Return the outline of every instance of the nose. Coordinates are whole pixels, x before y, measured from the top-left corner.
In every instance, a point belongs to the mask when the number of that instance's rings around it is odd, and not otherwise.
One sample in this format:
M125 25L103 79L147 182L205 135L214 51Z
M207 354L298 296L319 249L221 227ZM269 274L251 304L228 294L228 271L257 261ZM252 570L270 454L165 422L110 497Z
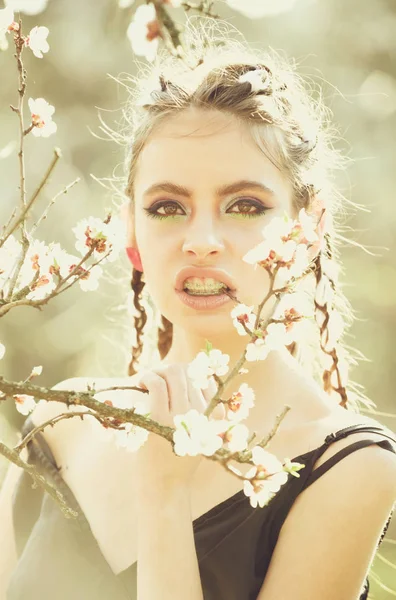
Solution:
M189 228L183 244L183 252L193 256L199 260L204 260L207 256L216 255L224 251L225 247L219 236L219 232L216 231L210 218L201 219L201 223Z

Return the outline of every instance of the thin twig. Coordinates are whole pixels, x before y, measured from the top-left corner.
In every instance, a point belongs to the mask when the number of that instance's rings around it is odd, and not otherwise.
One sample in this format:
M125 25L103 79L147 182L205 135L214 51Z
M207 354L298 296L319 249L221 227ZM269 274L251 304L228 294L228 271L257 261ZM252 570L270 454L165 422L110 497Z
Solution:
M24 219L30 209L42 190L47 182L56 165L58 161L61 156L61 151L55 147L54 151L54 155L53 159L46 172L42 180L33 194L31 198L28 202L24 207L21 213L18 217L15 223L2 241L3 244L10 235L11 235Z
M64 194L67 194L69 190L82 179L78 176L74 181L67 185L52 198L48 206L36 223L35 223L30 231L30 235L32 236L41 223L46 218L51 207L60 196Z
M49 482L41 475L37 471L34 465L27 463L21 459L19 455L16 451L9 448L0 441L0 454L28 473L32 478L35 486L39 485L51 496L60 507L67 518L79 516L71 507L69 507L63 495L54 485Z

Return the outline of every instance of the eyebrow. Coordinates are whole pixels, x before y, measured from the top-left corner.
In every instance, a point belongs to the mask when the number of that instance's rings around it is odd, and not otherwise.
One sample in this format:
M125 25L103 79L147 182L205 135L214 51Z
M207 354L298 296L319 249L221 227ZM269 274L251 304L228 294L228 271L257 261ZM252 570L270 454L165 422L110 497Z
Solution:
M264 192L272 197L275 196L275 191L264 184L257 181L249 180L240 180L235 182L221 186L216 189L216 194L219 196L224 196L230 194L239 192L248 188L257 191ZM143 194L144 197L151 195L157 192L164 192L189 197L193 197L193 191L184 186L167 181L163 181L152 185L145 190Z

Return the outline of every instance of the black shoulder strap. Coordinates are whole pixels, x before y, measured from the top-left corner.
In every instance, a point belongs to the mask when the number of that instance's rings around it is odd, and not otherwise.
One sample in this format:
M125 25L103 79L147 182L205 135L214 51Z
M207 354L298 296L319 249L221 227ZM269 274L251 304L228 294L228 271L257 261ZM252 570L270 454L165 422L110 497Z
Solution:
M376 441L368 439L364 440L360 440L342 449L318 467L313 470L306 483L305 488L313 483L333 466L345 457L355 451L368 446L375 444L395 453L396 451L393 445L388 440Z
M325 439L325 445L329 444L336 440L345 438L352 433L359 432L368 432L373 433L380 434L387 438L391 440L396 444L396 434L386 427L374 426L363 424L359 425L352 425L342 429L334 433L329 434Z
M396 453L396 434L384 426L375 426L363 424L349 426L327 436L323 445L317 458L323 454L329 445L354 433L358 433L365 432L379 434L388 439L376 441L370 439L358 441L342 449L314 470L309 476L304 487L307 487L313 483L339 461L349 454L361 448L374 444L378 445L389 451ZM392 444L387 440L390 440L394 443Z
M386 439L379 441L368 439L357 441L342 449L314 470L309 476L304 486L305 489L314 482L338 462L346 456L359 449L375 444L391 452L396 453L396 435L389 429L380 427L363 425L364 426L350 426L326 437L324 451L329 444L339 439L344 438L353 433L364 431L383 435ZM392 509L377 546L378 549L384 538L394 513L394 509ZM361 598L366 598L367 596L362 595ZM392 444L387 440L390 440L394 443Z

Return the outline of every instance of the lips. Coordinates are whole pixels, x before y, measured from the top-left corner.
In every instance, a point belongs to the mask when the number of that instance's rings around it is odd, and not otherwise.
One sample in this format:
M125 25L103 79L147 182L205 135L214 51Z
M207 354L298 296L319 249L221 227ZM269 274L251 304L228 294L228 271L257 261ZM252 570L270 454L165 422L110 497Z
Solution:
M179 291L183 291L183 285L186 279L190 277L205 278L212 278L218 281L223 283L232 291L236 290L234 282L227 272L221 269L207 268L187 267L183 267L177 274L175 282L175 289Z

